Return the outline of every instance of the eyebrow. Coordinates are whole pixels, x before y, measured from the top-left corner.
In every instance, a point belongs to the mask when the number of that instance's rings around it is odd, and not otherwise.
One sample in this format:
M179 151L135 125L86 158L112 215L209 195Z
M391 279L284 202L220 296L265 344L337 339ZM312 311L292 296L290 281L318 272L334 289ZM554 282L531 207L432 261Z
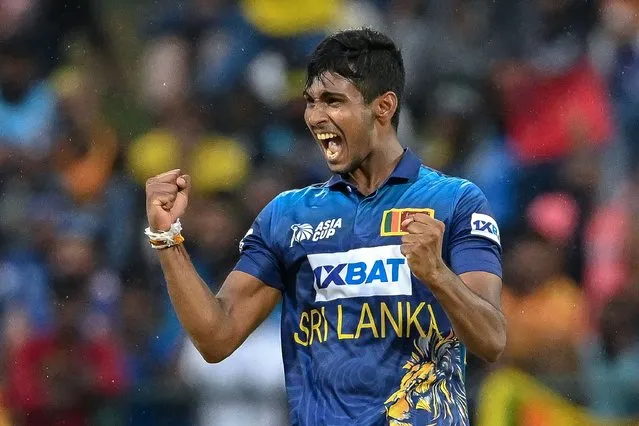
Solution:
M324 90L326 91L321 92L319 99L324 99L332 97L336 97L342 99L346 99L347 97L346 95L340 92L336 92L328 91ZM302 95L306 98L310 98L313 99L313 97L309 94L308 90L304 90Z

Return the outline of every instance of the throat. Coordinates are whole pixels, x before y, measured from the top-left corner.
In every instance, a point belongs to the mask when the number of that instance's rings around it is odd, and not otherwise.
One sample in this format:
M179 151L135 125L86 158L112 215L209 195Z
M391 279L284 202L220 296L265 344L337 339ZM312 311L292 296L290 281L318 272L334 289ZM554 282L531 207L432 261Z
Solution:
M355 182L356 186L358 190L363 196L367 197L371 195L377 191L381 185L382 185L383 181L371 181L363 183L359 182Z
M363 161L359 168L350 173L348 178L357 188L360 193L365 196L369 196L379 189L389 178L398 164L402 157L403 151L400 146L400 151L387 156L378 156L371 155Z

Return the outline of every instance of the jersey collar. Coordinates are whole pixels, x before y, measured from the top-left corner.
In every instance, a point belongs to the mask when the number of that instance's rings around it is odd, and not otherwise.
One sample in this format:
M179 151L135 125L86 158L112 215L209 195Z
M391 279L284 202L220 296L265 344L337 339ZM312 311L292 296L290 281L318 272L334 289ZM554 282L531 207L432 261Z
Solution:
M388 182L392 180L409 180L417 178L421 165L420 159L409 149L405 148L401 159L389 177L387 181ZM343 175L335 174L331 178L327 183L327 186L331 188L341 185L350 185Z

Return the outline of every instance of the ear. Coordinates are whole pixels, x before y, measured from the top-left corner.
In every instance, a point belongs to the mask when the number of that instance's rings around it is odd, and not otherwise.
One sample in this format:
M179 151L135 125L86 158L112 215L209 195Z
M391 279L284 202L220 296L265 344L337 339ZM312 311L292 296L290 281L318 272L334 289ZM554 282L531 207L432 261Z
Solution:
M395 113L397 109L398 105L398 100L397 96L394 92L390 91L377 97L373 102L373 111L377 119L383 124L391 125L391 120Z

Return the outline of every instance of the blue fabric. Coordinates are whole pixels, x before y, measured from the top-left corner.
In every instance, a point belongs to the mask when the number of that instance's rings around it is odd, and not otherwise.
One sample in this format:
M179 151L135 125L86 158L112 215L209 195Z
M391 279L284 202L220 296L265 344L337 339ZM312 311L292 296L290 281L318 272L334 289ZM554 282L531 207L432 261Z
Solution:
M400 250L401 237L383 226L395 209L432 209L434 216L446 224L442 257L454 272L485 271L501 276L501 249L496 225L485 197L477 186L463 179L449 177L423 166L415 155L407 150L390 177L375 193L365 197L339 175L324 183L280 194L259 215L241 244L241 256L235 269L251 274L282 292L282 344L291 419L294 425L388 425L391 419L404 424L468 425L464 379L466 349L453 333L448 317L427 286L412 275Z

